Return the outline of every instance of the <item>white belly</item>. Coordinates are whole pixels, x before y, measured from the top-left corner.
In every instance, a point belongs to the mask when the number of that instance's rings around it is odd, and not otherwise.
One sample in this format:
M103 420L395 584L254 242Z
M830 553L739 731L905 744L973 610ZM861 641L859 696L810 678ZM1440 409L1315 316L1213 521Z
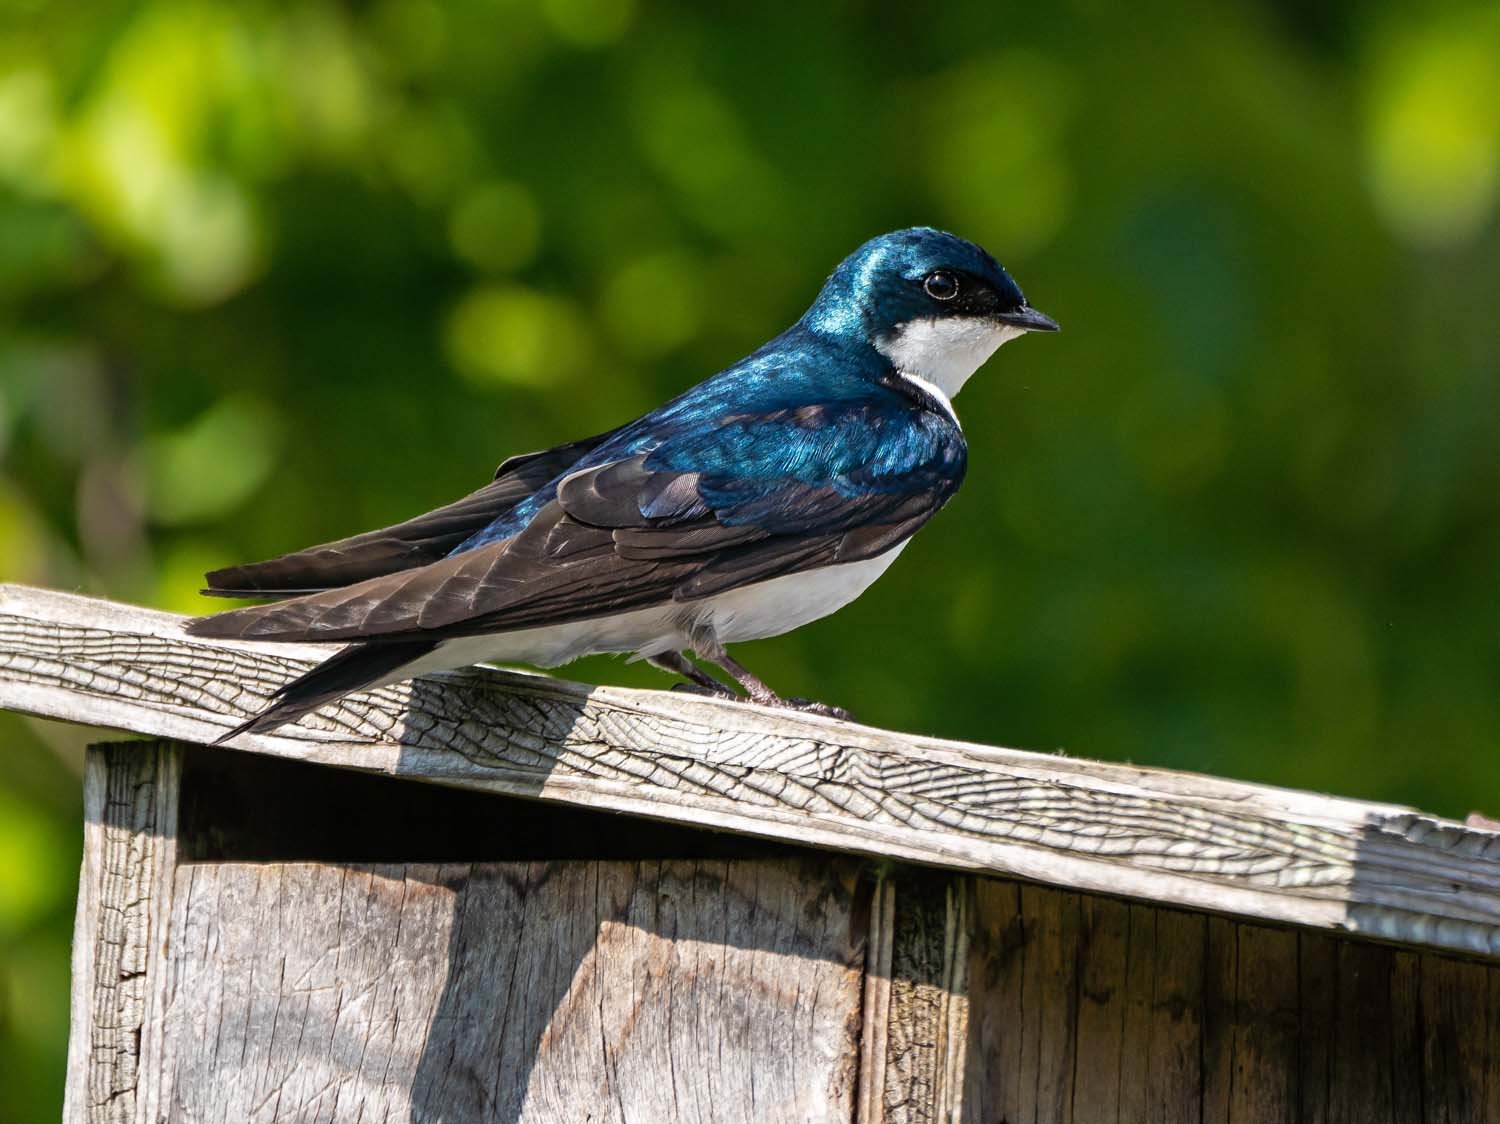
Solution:
M722 643L731 643L779 635L827 615L850 603L879 578L905 547L905 541L872 559L825 567L804 573L785 576L721 594L706 601L716 634Z
M827 615L853 601L886 570L905 546L904 542L874 558L781 577L690 603L674 603L602 618L449 641L421 660L403 668L384 681L396 681L426 672L486 661L521 662L541 667L552 667L592 653L632 653L642 657L692 649L690 636L698 627L710 626L721 643L733 643L779 635Z

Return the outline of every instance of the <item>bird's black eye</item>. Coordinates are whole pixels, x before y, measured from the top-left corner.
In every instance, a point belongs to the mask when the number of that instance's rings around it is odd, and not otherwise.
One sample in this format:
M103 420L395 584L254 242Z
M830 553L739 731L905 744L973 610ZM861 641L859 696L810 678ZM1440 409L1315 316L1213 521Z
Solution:
M951 301L959 294L959 280L954 274L947 271L939 270L928 274L923 281L924 290L928 296L939 301Z

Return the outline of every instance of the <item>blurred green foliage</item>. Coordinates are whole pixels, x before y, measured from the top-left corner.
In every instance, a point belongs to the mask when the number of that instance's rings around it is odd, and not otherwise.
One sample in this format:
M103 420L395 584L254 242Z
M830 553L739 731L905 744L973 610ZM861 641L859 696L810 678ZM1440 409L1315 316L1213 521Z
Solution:
M1500 455L1500 223L1500 8L1493 4L1072 4L1026 9L991 2L690 5L629 0L381 0L361 5L8 0L0 14L0 575L193 611L203 569L323 540L417 512L477 486L503 456L611 427L743 354L797 316L833 264L867 235L929 222L986 243L1065 333L1007 347L959 402L973 451L965 490L873 592L835 618L741 653L779 688L834 700L883 725L1402 801L1449 813L1500 808ZM78 852L78 735L0 717L0 1120L56 1119L65 1039L67 932ZM595 660L577 675L652 686L664 681L641 667Z

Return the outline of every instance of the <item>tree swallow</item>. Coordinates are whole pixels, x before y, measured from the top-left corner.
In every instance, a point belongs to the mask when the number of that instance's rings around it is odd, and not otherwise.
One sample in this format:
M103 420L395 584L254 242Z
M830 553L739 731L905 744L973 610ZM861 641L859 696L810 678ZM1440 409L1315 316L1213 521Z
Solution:
M201 637L342 644L338 653L280 689L267 709L220 739L277 728L346 693L481 661L516 661L549 668L593 653L627 653L691 681L687 689L739 698L688 656L725 670L754 702L843 716L825 704L782 698L727 653L726 644L778 635L834 612L865 590L956 491L966 471L967 447L950 399L1002 343L1029 331L1057 331L1057 323L1031 307L1006 271L979 246L932 228L915 228L874 237L837 266L802 319L760 349L646 415L607 433L504 461L491 483L454 503L388 528L207 575L208 594L284 599L196 619L188 632Z

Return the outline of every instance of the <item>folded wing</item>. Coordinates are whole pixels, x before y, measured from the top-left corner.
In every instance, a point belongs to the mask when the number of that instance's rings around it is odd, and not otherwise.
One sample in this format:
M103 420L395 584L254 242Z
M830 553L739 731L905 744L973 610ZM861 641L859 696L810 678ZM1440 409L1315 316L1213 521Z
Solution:
M234 597L288 597L345 587L371 579L437 562L475 533L508 514L516 505L556 478L612 434L602 435L509 459L500 466L492 482L456 502L392 526L294 552L266 561L235 566L207 573L205 594Z
M237 610L193 622L195 635L290 641L409 640L500 632L609 615L669 602L685 603L786 574L873 557L909 537L946 502L961 481L966 461L962 437L948 419L916 409L896 393L873 395L828 409L744 415L675 436L648 452L638 452L573 472L556 484L555 493L519 534L412 569L276 604Z

